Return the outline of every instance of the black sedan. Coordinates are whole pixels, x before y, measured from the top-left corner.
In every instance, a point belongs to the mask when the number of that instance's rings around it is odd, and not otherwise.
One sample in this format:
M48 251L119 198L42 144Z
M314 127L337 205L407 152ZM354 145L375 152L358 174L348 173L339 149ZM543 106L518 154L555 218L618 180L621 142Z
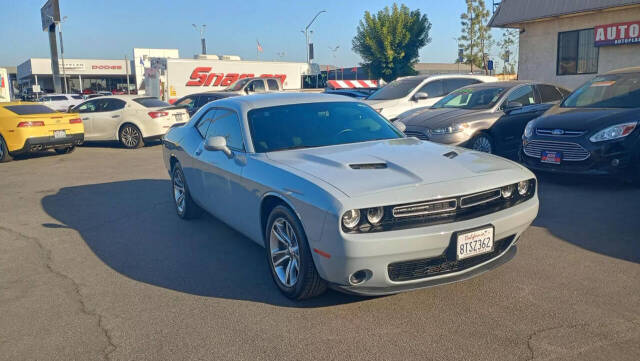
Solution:
M173 104L174 106L183 107L187 110L190 116L191 116L204 105L212 101L238 95L234 93L225 94L223 93L216 93L202 92L188 95L178 99Z
M554 107L542 116L528 123L526 127L520 156L523 162L530 168L544 171L598 175L603 174L625 174L640 177L640 67L614 71L594 78L573 92L558 106Z

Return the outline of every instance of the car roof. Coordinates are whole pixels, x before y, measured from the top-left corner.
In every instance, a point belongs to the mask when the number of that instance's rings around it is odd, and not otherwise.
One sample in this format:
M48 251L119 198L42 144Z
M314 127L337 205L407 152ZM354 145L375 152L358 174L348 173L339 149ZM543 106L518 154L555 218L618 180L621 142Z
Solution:
M626 67L628 68L623 68L610 71L605 73L607 75L612 74L616 74L635 73L640 73L640 67Z
M325 102L358 102L352 98L339 95L317 93L290 92L279 92L275 93L265 93L250 95L224 98L216 101L215 104L221 106L230 106L246 112L251 109L260 108L283 105Z
M466 86L463 88L488 88L503 87L509 89L519 85L537 85L541 84L554 86L558 87L556 85L549 83L533 81L514 80L512 81L502 81L487 83L482 83Z
M453 73L448 73L444 74L423 74L412 76L400 77L395 80L402 80L415 79L424 80L429 78L438 79L461 78L468 78L482 80L496 80L496 78L492 76L484 75L473 74Z

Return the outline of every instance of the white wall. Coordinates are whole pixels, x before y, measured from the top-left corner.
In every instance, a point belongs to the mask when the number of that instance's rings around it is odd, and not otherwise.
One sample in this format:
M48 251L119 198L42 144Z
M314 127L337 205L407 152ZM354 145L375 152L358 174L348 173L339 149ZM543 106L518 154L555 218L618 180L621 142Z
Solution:
M133 58L135 70L136 88L139 90L144 80L144 71L146 67L150 67L150 62L143 60L146 58L156 57L163 58L179 58L179 49L161 49L139 48L133 48ZM139 92L144 95L144 90Z
M524 33L520 34L518 78L522 80L531 80L551 82L572 89L593 78L594 74L580 75L556 76L558 36L559 32L592 28L598 25L634 21L640 20L640 7L632 7L611 11L603 11L524 24ZM598 73L603 73L615 69L633 66L640 66L640 44L601 47L599 51Z

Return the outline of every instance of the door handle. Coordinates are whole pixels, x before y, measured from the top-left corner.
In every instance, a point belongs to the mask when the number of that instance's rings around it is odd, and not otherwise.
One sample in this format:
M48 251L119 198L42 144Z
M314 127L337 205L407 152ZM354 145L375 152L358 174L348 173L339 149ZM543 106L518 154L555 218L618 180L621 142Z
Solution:
M113 115L112 118L116 118L120 117L120 115Z
M81 118L81 120L86 120L90 119L87 117L83 117L85 118Z

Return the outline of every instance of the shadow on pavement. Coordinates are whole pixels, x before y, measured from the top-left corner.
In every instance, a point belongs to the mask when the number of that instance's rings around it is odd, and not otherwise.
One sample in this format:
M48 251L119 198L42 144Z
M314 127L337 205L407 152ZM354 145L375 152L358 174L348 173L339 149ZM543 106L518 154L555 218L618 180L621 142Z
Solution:
M253 301L289 307L321 307L365 300L364 298L329 291L322 297L301 302L290 301L279 292L271 279L263 250L260 246L208 215L196 221L183 221L176 216L171 198L169 181L144 179L64 188L54 195L48 195L42 199L42 206L47 213L63 224L57 225L49 223L42 225L49 228L69 227L77 230L94 253L105 263L117 272L138 281L174 290L202 296Z
M547 174L538 173L539 185L540 211L534 225L546 228L554 235L582 248L609 256L633 262L640 263L640 187L636 185L626 184L619 179Z

